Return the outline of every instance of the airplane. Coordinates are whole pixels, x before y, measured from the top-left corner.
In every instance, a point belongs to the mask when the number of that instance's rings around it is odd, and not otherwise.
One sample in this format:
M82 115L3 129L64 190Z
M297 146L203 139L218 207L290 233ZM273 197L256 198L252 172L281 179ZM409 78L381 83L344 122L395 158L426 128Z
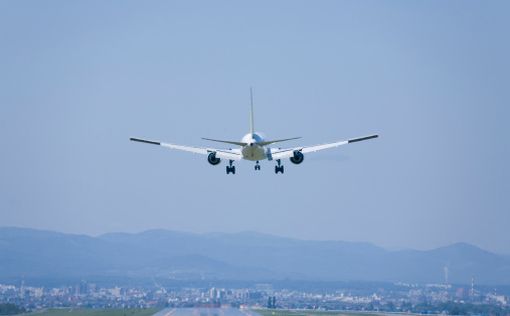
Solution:
M272 161L276 161L275 174L284 173L284 167L281 160L288 158L294 164L301 164L304 160L304 154L311 153L352 143L377 138L377 134L313 146L301 146L282 149L268 146L272 144L299 139L302 137L297 137L273 140L265 140L261 133L255 131L254 122L253 99L253 92L250 88L250 99L251 103L250 120L250 132L243 137L240 141L232 141L207 138L201 138L205 140L239 146L239 148L220 149L205 147L191 147L138 138L129 138L132 141L162 146L167 148L189 152L198 154L207 155L208 162L212 165L219 165L222 159L229 161L226 170L227 175L236 173L236 167L232 164L236 161L247 160L255 162L255 170L261 170L260 161L265 160Z

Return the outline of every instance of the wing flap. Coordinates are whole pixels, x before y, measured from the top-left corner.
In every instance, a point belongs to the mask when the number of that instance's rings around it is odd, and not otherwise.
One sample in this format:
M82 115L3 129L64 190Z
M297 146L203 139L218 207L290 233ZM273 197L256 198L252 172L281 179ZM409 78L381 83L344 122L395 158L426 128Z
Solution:
M216 153L216 157L223 159L232 160L241 160L242 158L242 157L241 153L233 150L228 151L226 150L212 150Z
M301 151L304 148L302 147L295 147L297 148L281 149L272 149L271 152L271 160L283 159L292 157L294 155L294 151L299 150L297 151Z
M160 145L167 148L184 151L194 153L207 155L210 151L206 148L203 148L187 146L178 145L166 143L161 143Z
M331 148L334 148L343 145L348 144L348 141L340 141L338 142L330 143L312 146L304 147L303 148L301 151L303 153L308 153L315 152Z

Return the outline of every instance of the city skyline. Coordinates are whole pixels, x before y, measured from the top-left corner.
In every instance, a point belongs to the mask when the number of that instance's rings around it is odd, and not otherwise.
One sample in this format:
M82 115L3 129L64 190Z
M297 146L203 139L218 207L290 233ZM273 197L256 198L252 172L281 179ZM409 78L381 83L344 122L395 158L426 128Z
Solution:
M209 285L166 286L155 283L150 286L134 286L100 285L83 280L73 285L47 286L34 286L26 284L14 285L0 283L0 299L15 302L29 310L48 308L153 308L166 309L183 308L228 308L255 309L266 308L270 310L275 309L344 310L363 311L420 313L433 310L441 311L459 309L470 311L477 309L481 312L488 313L495 308L501 308L500 313L509 311L508 287L501 293L496 293L497 289L484 287L473 290L461 285L431 284L427 285L379 283L376 290L372 284L357 283L353 284L337 284L335 288L330 285L327 289L309 288L276 285L265 283L223 286Z

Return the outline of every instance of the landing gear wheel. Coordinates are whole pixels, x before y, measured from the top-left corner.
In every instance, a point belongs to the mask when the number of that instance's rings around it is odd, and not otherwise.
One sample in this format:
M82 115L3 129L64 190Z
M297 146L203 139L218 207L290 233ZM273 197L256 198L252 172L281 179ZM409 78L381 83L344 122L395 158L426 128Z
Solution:
M261 168L259 164L259 161L257 161L255 167L254 166L255 170L260 170Z
M233 160L229 160L229 166L226 166L226 173L228 174L230 173L235 174L235 166L233 166Z
M275 172L277 175L280 171L283 175L284 171L284 167L285 166L281 165L281 161L279 158L277 161L276 159L277 165L275 167Z
M236 170L235 171L235 166L226 166L226 173L228 174L233 173L231 174L235 174Z
M284 172L284 166L275 166L275 172L276 174L281 173L283 174Z

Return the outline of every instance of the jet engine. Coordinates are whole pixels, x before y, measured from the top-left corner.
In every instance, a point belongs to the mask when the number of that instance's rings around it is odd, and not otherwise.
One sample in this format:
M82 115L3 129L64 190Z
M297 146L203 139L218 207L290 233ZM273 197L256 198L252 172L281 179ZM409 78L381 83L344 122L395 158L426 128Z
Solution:
M216 153L215 152L211 152L208 156L208 162L212 165L218 165L221 161L221 159L216 157Z
M293 154L293 157L290 157L290 161L295 164L299 164L303 162L304 158L303 152L302 154L301 151L296 150Z

